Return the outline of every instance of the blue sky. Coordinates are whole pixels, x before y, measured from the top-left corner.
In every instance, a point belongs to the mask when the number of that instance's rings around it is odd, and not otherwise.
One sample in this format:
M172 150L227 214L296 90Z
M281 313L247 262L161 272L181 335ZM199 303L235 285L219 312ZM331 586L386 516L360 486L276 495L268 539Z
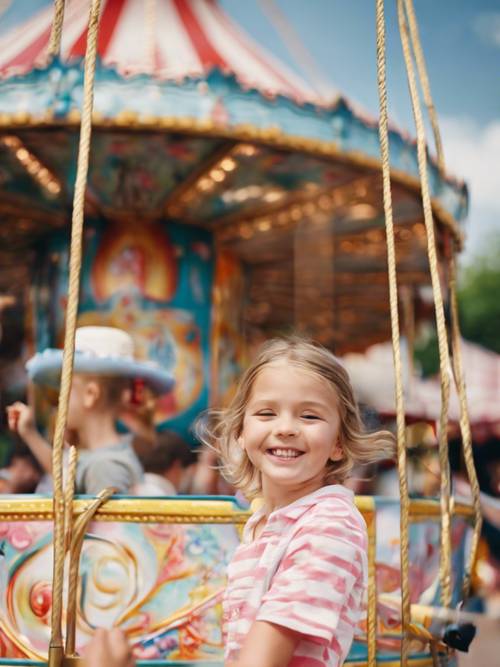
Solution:
M436 105L443 115L454 115L458 111L473 117L483 123L500 117L500 4L499 0L413 0L416 12ZM324 74L341 92L354 99L374 114L378 107L375 73L375 0L274 0L311 54ZM400 45L394 0L386 0L388 76L391 84L393 115L397 116L399 124L409 128L411 120L407 95L406 78ZM221 0L222 6L259 41L288 64L298 68L261 7L267 0Z
M468 263L485 247L492 233L500 233L500 60L500 0L414 0L434 100L441 122L448 171L466 180L471 191L471 206L466 228L467 237L464 258ZM374 0L273 0L282 11L323 74L340 92L359 104L374 116L378 114L378 97L376 82ZM414 133L405 72L398 32L395 0L388 0L386 4L389 104L392 120L401 128ZM253 37L292 67L299 68L262 9L263 0L221 0L222 5Z

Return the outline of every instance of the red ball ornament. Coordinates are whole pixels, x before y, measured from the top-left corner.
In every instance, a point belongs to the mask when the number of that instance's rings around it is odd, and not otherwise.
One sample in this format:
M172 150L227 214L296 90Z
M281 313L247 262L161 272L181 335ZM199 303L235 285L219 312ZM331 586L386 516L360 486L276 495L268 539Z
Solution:
M42 618L46 617L51 608L52 600L52 589L50 583L45 581L40 581L33 585L31 589L29 598L30 606L35 616Z

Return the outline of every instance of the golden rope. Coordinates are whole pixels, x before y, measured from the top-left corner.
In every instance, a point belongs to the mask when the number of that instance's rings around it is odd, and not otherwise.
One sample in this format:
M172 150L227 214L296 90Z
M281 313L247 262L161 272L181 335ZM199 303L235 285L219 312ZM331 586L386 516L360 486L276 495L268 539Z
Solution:
M392 340L394 365L395 392L397 427L397 458L401 506L400 517L401 592L401 619L402 625L401 666L408 667L409 640L407 629L411 621L411 614L409 580L409 503L407 479L405 438L405 424L399 326L396 258L391 189L386 77L385 32L384 0L376 0L377 73L380 112L379 129L379 136L382 162L383 196L387 244L387 251Z
M99 508L112 496L116 489L112 488L106 488L100 492L96 498L89 504L82 515L76 520L70 548L70 562L68 580L67 611L66 638L66 643L65 652L68 657L75 653L76 636L77 600L78 582L78 574L81 551L88 526L94 517Z
M441 175L444 175L445 167L444 154L437 116L436 110L434 106L423 52L419 35L418 25L414 11L413 0L404 0L407 15L411 41L423 94L425 104L427 108L434 136L438 167Z
M424 218L427 234L427 248L434 299L439 351L442 401L439 425L439 457L441 472L440 500L441 506L441 538L440 565L441 603L447 608L451 603L451 538L450 474L449 467L447 432L450 389L450 365L444 309L438 267L433 217L429 190L425 136L425 132L410 48L407 23L404 11L403 0L397 0L399 26L417 135L417 149L419 173L421 181Z
M480 499L480 490L473 458L472 441L469 416L468 412L461 352L456 283L456 258L453 246L448 259L450 294L453 373L460 405L460 426L464 459L471 489L474 512L474 520L471 547L469 558L464 575L463 588L463 597L467 598L470 590L471 576L477 555L482 524L482 517Z
M377 635L377 593L376 570L376 512L372 511L367 518L368 542L368 584L367 607L367 637L368 663L369 667L376 667Z
M65 0L54 0L54 17L49 41L48 52L49 57L54 57L59 55L60 49L62 30L64 18L64 10Z
M62 609L65 547L64 506L64 498L62 476L64 439L72 378L74 354L74 344L78 305L83 232L85 193L89 157L93 100L93 86L96 56L100 5L100 0L92 0L90 11L85 62L84 83L84 94L78 160L73 205L68 296L60 392L53 448L54 508L54 552L53 575L53 601L51 615L51 636L49 648L49 667L58 667L61 663L63 655L62 632Z
M64 510L65 544L64 550L66 552L69 548L71 540L72 526L73 502L75 483L77 459L78 457L76 447L71 446L69 456L67 474L64 491L64 502L65 506Z
M473 459L470 423L468 412L460 344L459 320L458 316L456 274L456 251L452 240L451 250L448 256L448 272L451 316L451 342L453 377L459 399L460 411L460 426L465 464L471 489L474 512L474 523L470 557L464 574L463 591L464 599L469 595L471 574L476 558L478 548L482 522L482 518L480 502L480 491ZM439 169L444 173L445 167L444 156L436 111L433 102L418 30L418 26L413 5L413 0L405 0L405 5L410 31L411 40L425 102L434 134Z

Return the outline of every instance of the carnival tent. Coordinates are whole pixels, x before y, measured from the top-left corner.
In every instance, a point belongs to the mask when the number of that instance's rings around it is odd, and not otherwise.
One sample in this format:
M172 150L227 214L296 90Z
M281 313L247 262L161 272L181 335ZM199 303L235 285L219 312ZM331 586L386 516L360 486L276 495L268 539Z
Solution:
M370 342L387 339L389 327L384 226L377 127L342 100L332 107L310 104L310 95L252 79L235 66L231 72L209 51L207 32L195 29L203 7L205 27L216 4L207 0L125 2L108 0L103 11L126 25L124 9L143 7L148 56L138 52L139 65L131 66L126 54L98 64L95 80L95 99L89 177L78 181L78 214L81 221L85 202L85 226L74 224L72 250L79 250L80 230L84 232L83 266L71 261L67 333L77 324L111 321L132 331L143 344L144 356L174 367L180 390L161 405L160 423L182 429L208 402L208 377L215 379L213 396L217 402L239 372L241 339L253 326L261 337L296 324L333 349L363 349ZM48 610L52 606L51 658L81 650L95 625L120 625L133 634L135 656L157 660L216 660L221 657L220 614L212 612L224 586L225 560L238 535L204 526L173 532L167 522L243 522L247 516L231 501L181 500L171 503L127 503L112 518L126 529L115 533L106 524L100 546L93 527L92 546L103 551L85 551L81 600L77 580L83 533L99 504L75 505L71 517L71 492L55 484L54 587L42 566L50 564L47 537L38 533L41 550L8 525L5 530L10 580L5 588L7 614L1 641L9 656L46 659ZM34 306L38 348L48 341L61 342L67 291L67 235L82 106L82 65L77 47L82 32L76 13L67 59L53 58L37 66L40 49L25 45L33 57L25 70L13 46L25 32L11 33L6 79L0 83L1 234L9 242L0 249L0 276L24 269L26 301ZM414 601L437 605L439 576L444 582L443 605L458 602L462 586L458 576L451 580L451 548L461 571L467 512L455 507L449 545L440 562L437 514L421 515L411 526L412 540L405 550L396 530L408 525L409 506L399 522L399 505L366 499L370 592L376 593L376 582L400 606L400 581L403 599ZM419 287L428 282L426 248L415 145L409 138L392 131L390 156L384 158L384 173L391 165L399 283L416 301ZM430 186L441 261L447 249L461 244L460 222L467 207L466 189L430 162ZM377 596L370 593L366 624L348 659L355 663L394 662L407 626L411 610L392 638L377 620ZM155 35L174 29L173 44L179 33L176 21L155 23L166 7L185 11L182 29L196 35L200 73L160 75L171 66ZM74 523L78 535L70 540L71 579L68 589L66 648L59 642L66 528ZM3 505L15 521L40 520L41 504L8 502ZM60 480L64 428L55 439L55 480ZM140 16L136 13L122 47L135 49ZM106 59L114 33L105 19L100 52ZM426 625L418 651L443 633ZM398 562L399 542L410 571L400 576ZM36 276L29 265L34 252L44 271ZM90 114L83 113L82 135L88 137ZM117 502L103 494L104 513ZM79 173L88 151L81 149L78 161ZM26 31L32 25L33 11L24 17ZM34 41L47 43L47 28ZM49 501L45 501L44 520L50 517ZM30 3L11 3L14 12ZM59 410L58 423L64 426L64 410ZM403 658L409 647L403 638Z
M239 322L256 339L296 326L342 354L389 338L389 316L384 221L377 122L361 116L343 96L332 105L247 36L213 0L105 0L102 10L95 89L91 159L86 195L86 215L127 225L163 220L205 230L245 268L245 298L236 297ZM20 303L29 282L36 244L69 223L82 96L82 68L88 0L67 2L60 59L46 59L52 8L50 0L40 9L28 2L10 3L0 23L0 195L0 291L17 289ZM390 136L393 202L399 282L409 293L418 314L421 286L430 284L415 142L410 138L392 129ZM431 160L429 170L433 210L442 247L462 242L461 222L467 211L466 185L442 173Z
M500 422L500 356L480 346L461 339L461 350L467 394L467 402L471 424ZM392 351L392 346L389 342L372 346L363 354L346 354L342 360L350 375L359 400L369 405L382 414L389 415L395 414L395 408ZM422 379L409 371L409 364L404 362L404 392L406 414L411 417L434 421L439 419L441 395L439 378ZM458 422L461 413L456 389L452 385L449 414L451 420ZM407 351L403 344L403 360Z
M103 65L113 67L123 76L146 74L163 79L182 80L187 77L204 77L214 66L225 72L232 73L244 87L257 89L269 95L284 95L301 103L308 102L320 103L326 101L301 78L250 38L221 8L215 0L192 2L188 0L163 0L159 2L145 2L141 0L102 0L98 52ZM19 21L8 32L0 33L0 72L3 77L30 72L34 67L46 65L48 58L48 48L53 16L53 3L48 1L46 5L31 15L16 10ZM63 27L60 57L66 63L83 58L85 53L89 1L85 0L68 1ZM331 97L327 102L333 102L333 87Z

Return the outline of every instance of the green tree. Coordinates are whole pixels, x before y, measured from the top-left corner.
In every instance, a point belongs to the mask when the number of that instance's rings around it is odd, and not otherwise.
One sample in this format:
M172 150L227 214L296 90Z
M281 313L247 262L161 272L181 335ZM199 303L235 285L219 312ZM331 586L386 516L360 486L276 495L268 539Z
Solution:
M488 244L484 250L460 270L458 293L458 301L461 333L464 338L500 354L500 235L488 239ZM437 373L439 369L439 358L436 329L427 328L415 345L415 358L421 369L423 375L428 376Z
M488 246L481 255L477 256L474 261L462 269L458 294L461 330L463 337L500 354L500 235L489 240Z

